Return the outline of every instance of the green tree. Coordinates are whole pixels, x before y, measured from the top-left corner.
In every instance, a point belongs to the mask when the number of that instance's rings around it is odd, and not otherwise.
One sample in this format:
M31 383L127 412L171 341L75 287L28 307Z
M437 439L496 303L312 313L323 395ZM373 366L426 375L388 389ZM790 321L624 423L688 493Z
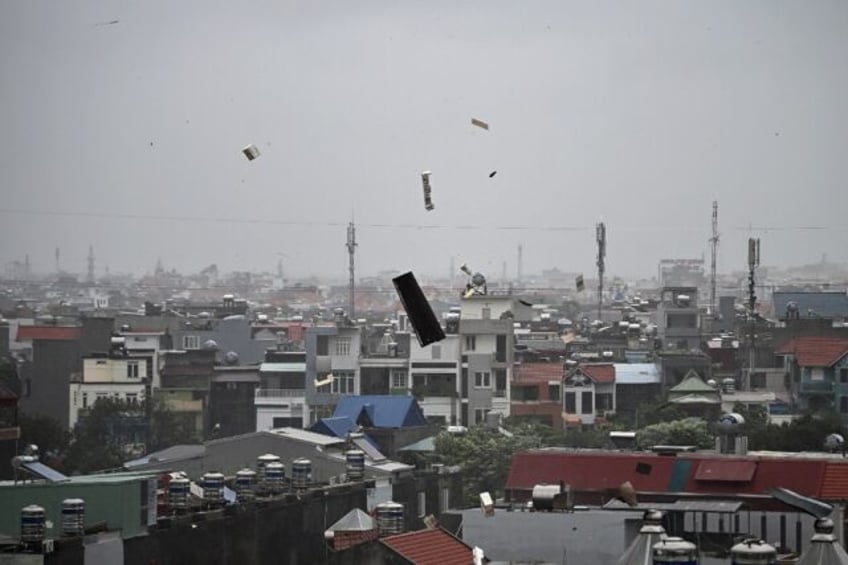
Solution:
M144 408L139 404L129 403L115 399L106 398L97 400L89 411L80 421L74 431L73 440L68 451L66 465L69 471L83 473L118 468L122 466L124 461L139 454L139 449L143 447L145 428Z
M180 444L191 444L201 441L194 430L193 415L186 415L175 412L169 408L163 399L155 397L149 401L150 405L145 405L145 410L149 412L149 425L146 446L147 453L156 451Z
M640 447L645 448L655 445L692 445L702 449L714 447L714 438L706 421L688 418L669 422L662 422L648 426L640 430L637 437Z
M40 458L52 467L64 471L64 459L70 444L71 433L64 429L59 421L49 416L20 414L18 418L18 424L21 429L20 445L26 445L33 444L38 446Z
M442 463L461 466L463 471L463 498L466 506L474 506L479 503L478 494L487 490L495 497L502 496L513 455L518 451L539 447L540 443L538 437L516 434L510 437L484 427L474 427L465 436L458 436L443 432L436 439L435 458Z

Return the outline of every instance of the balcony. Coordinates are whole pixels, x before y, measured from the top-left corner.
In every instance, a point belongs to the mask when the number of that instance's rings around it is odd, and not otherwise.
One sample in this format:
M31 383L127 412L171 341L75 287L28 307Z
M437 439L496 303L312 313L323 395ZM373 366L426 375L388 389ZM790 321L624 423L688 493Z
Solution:
M306 392L304 389L266 389L260 388L255 390L255 396L254 403L257 405L275 405L290 404L292 399L301 398L305 398Z
M829 395L833 393L834 387L834 383L830 381L823 380L819 381L803 381L799 383L799 394L822 394Z

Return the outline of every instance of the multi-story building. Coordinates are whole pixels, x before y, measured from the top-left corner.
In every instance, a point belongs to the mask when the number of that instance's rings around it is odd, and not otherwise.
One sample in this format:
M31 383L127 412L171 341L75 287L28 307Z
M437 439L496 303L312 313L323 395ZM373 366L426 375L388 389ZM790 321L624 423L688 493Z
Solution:
M612 363L581 364L569 372L564 381L563 410L566 420L566 424L593 425L605 421L607 414L614 413L616 408L615 379L615 367Z
M160 364L160 352L171 348L170 335L163 331L134 330L127 326L120 330L120 334L124 339L124 347L128 357L139 360L146 365L146 373L149 379L149 385L154 389L158 389L161 385L159 372Z
M462 423L463 405L460 388L461 380L461 341L458 333L458 324L451 320L447 324L445 340L421 348L416 339L411 340L410 348L408 388L416 398L428 420L434 423L456 425ZM393 385L403 385L402 380L398 379Z
M306 402L306 352L297 352L267 351L265 360L259 367L259 387L254 390L254 402L256 413L256 431L283 427L304 428L309 425L309 412Z
M775 353L783 359L784 368L787 373L793 395L798 398L800 408L813 411L830 408L837 410L844 418L848 418L848 338L816 337L800 337L791 340L777 349Z
M549 362L523 363L515 367L511 390L511 414L513 418L525 421L545 424L557 429L562 429L564 422L562 416L563 409L562 400L562 387L564 371L562 362Z
M515 300L514 296L482 294L464 298L461 304L459 331L461 362L461 423L466 426L484 423L489 412L496 412L504 416L510 415L510 383L512 379L513 353L513 321L512 316Z
M99 399L113 399L135 404L145 400L146 383L148 376L146 363L126 356L121 349L115 349L108 354L97 354L83 359L82 373L73 373L69 387L69 429L74 429L77 423Z
M699 348L701 339L700 316L698 305L698 289L694 287L672 287L668 286L661 289L660 301L657 306L657 331L664 350L683 350L687 351Z
M228 437L256 431L255 392L260 383L260 367L256 365L237 365L238 360L230 356L228 364L215 366L209 393L209 420L210 427L208 436L212 438Z
M154 391L154 395L162 400L167 408L188 425L196 437L193 439L206 437L206 433L213 426L208 417L208 408L210 385L214 372L216 351L212 349L202 349L186 351L168 351L162 352L163 366L160 372L161 388Z
M341 312L336 311L334 323L311 327L306 330L306 403L309 407L309 425L313 424L321 418L330 416L342 395L360 394L360 361L362 341L362 328L354 324Z

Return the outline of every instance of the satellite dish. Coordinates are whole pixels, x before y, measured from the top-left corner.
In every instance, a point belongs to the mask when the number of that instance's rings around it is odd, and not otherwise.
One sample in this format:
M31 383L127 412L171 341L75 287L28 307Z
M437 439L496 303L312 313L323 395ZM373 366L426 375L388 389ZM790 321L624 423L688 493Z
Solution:
M735 413L726 413L721 416L716 423L716 429L721 433L728 434L736 432L745 422L744 418L741 414Z
M464 273L469 276L472 276L472 272L465 262L460 267L460 271Z
M839 451L844 449L845 438L840 434L834 433L827 436L824 443L825 449L831 452Z
M472 284L479 287L485 285L486 281L485 277L482 273L478 272L473 274L471 280Z

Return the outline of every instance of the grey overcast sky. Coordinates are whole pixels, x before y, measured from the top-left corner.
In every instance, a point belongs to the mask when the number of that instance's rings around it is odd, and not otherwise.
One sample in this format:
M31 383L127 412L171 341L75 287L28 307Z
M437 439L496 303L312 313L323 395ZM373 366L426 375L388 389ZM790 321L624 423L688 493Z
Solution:
M594 223L604 220L608 235L607 272L650 277L661 257L709 257L711 201L718 199L721 235L719 271L743 268L748 235L761 236L763 263L781 265L848 260L848 2L843 1L439 1L94 1L3 0L0 6L0 263L30 257L35 272L52 271L56 245L63 269L83 273L89 243L94 244L98 272L150 272L159 257L166 267L190 272L215 262L223 270L274 269L281 252L289 275L343 275L346 267L345 225L353 216L358 226L357 266L362 276L388 269L447 275L451 256L499 278L504 260L514 276L518 244L523 244L525 274L554 266L570 272L594 272ZM433 212L424 210L420 171L432 170ZM253 142L263 154L250 163L239 150ZM473 116L491 123L489 132L470 125ZM789 228L807 226L825 228L760 231L756 227Z

